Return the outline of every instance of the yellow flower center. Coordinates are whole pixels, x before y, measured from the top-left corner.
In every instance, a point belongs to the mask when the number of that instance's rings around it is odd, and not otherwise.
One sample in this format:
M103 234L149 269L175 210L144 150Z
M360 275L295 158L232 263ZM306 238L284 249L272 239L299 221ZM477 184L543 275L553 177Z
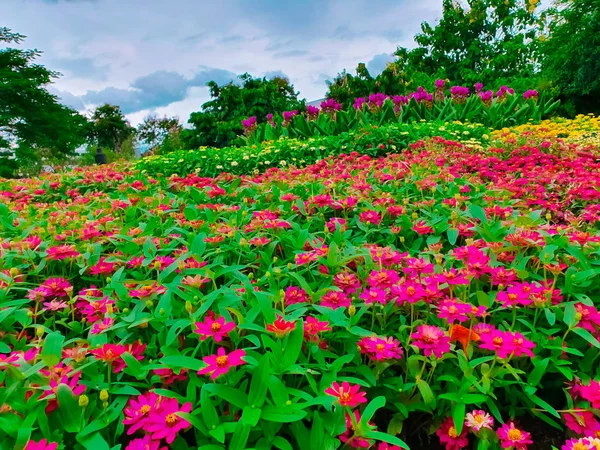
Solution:
M481 415L475 415L473 419L476 424L481 425L484 421L484 417Z
M589 448L587 445L580 442L577 443L572 446L573 450L589 450Z
M515 428L508 431L508 438L513 441L520 441L522 438L522 434L520 430Z
M144 415L146 415L150 412L150 408L151 409L149 405L144 405L140 408L139 412Z
M346 402L346 403L350 401L351 400L351 396L349 393L345 392L343 393L341 393L339 398L341 402Z
M219 356L216 358L216 362L218 367L225 367L227 364L228 358L225 354L224 356Z
M178 417L174 414L168 414L165 419L166 423L166 424L171 426L178 422Z
M456 429L453 425L448 431L448 433L449 437L453 438L457 438L458 436L457 430Z
M217 332L221 330L221 325L218 323L216 322L211 325L211 329L213 332Z
M383 351L385 348L386 347L382 344L376 344L376 350L379 351Z
M503 341L504 340L500 337L495 337L493 340L493 344L496 345L502 345Z

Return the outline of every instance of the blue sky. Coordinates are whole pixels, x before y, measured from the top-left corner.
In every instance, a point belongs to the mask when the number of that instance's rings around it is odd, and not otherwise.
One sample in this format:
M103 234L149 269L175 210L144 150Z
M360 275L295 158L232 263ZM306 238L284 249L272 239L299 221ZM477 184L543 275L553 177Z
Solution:
M213 80L224 83L245 71L257 76L286 75L300 92L300 96L312 100L322 97L326 90L325 82L343 69L353 70L359 62L365 62L374 73L382 70L397 45L412 46L412 39L422 21L434 21L441 15L441 0L131 0L0 0L1 25L28 36L23 46L44 51L41 62L64 75L51 87L64 103L84 111L106 102L119 104L132 122L137 123L150 113L177 115L183 122L209 98L206 82Z

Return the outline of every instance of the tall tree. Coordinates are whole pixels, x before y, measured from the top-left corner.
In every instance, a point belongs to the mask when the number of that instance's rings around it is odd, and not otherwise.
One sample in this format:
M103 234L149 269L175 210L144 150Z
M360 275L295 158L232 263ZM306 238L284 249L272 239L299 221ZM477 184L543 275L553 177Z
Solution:
M154 151L163 145L166 139L180 133L182 129L182 127L177 117L159 117L155 115L150 115L143 120L137 127L137 140L145 146L148 151Z
M545 14L535 12L540 0L467 0L462 2L455 0L443 0L443 16L434 27L428 23L422 24L420 33L415 36L417 47L409 52L408 61L413 70L468 84L479 82L491 84L500 79L530 78L535 72L539 56L538 39L545 22ZM398 52L405 52L401 47Z
M125 141L134 135L135 130L126 119L119 106L107 104L105 104L96 108L92 114L89 134L92 142L101 148L108 148L118 153L121 151L122 146Z
M212 80L208 85L212 99L202 105L201 111L192 113L189 122L193 128L183 130L182 135L184 144L189 148L196 148L200 146L212 146L223 147L231 144L243 131L241 120L254 115L259 123L265 121L269 113L275 114L290 110L301 110L305 108L305 100L299 101L293 86L286 78L276 77L271 79L263 78L253 78L250 74L246 73L239 77L240 84L232 83L220 86Z
M50 70L34 62L42 53L38 51L7 47L0 50L0 174L12 176L20 165L32 163L41 159L40 151L52 157L59 157L72 154L76 148L85 142L86 119L75 111L59 103L57 97L49 93L46 88L59 74ZM0 42L18 45L25 39L23 35L11 32L9 28L0 28Z
M556 0L551 12L550 31L550 37L542 43L543 55L543 69L546 76L560 89L563 105L569 113L573 114L577 112L593 112L600 113L600 0Z

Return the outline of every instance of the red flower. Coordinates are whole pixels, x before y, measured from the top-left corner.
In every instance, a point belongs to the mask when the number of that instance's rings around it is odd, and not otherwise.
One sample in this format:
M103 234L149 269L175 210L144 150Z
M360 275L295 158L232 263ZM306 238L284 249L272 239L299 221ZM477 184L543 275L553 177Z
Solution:
M212 336L215 342L221 342L236 326L234 322L225 322L225 318L221 316L215 320L207 315L203 322L198 322L195 324L197 328L193 331L200 335L200 340L203 341Z
M325 389L324 393L337 398L340 405L343 406L355 407L362 403L366 403L367 399L365 397L366 393L361 391L359 385L350 385L349 383L344 381L341 385L335 381L330 388Z
M273 324L267 324L266 330L275 334L277 338L282 338L288 334L295 329L295 321L285 321L279 314Z

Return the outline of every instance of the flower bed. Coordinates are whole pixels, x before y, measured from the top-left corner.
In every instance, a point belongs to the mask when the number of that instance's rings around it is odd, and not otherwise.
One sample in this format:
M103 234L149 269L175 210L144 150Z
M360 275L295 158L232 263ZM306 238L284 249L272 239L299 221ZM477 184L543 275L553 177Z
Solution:
M554 142L547 146L475 148L441 138L414 142L405 152L378 158L356 153L331 157L301 169L270 169L261 175L204 177L194 174L155 179L126 166L107 166L44 176L38 179L0 182L1 265L0 285L0 442L9 448L78 449L240 449L431 448L540 448L591 449L600 427L597 415L600 404L598 281L599 150Z
M373 156L383 155L403 149L410 143L428 137L437 136L461 141L480 148L488 142L491 131L482 125L457 122L420 122L413 124L389 124L381 127L373 126L332 136L302 140L288 138L264 142L254 145L220 148L203 147L197 150L177 151L163 155L149 156L142 159L135 164L136 168L149 175L155 176L159 174L166 176L174 174L183 175L194 172L201 176L216 176L224 171L230 173L242 175L262 172L270 168L283 168L289 165L302 167L329 156L355 151Z

